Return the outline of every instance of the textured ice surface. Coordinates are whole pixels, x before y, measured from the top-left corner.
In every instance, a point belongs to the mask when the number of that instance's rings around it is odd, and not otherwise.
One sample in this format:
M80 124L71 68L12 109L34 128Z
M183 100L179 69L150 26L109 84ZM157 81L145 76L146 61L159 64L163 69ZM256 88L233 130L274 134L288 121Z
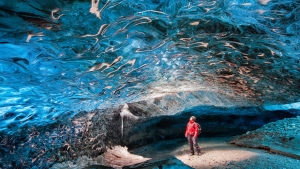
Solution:
M260 128L237 137L232 140L231 143L243 146L250 147L266 149L272 152L281 154L295 158L300 160L300 148L299 144L300 140L300 134L299 130L300 120L299 116L295 118L288 118L267 124Z
M282 1L278 0L188 0L94 0L90 1L62 0L41 1L37 0L11 0L0 2L0 131L11 131L25 125L45 125L74 115L79 111L110 107L126 103L139 101L181 92L204 92L209 93L199 100L213 100L218 96L219 100L208 104L219 106L220 101L225 105L230 100L229 106L240 105L285 104L299 101L299 70L299 36L300 14L299 1L295 0ZM205 101L198 104L206 105Z

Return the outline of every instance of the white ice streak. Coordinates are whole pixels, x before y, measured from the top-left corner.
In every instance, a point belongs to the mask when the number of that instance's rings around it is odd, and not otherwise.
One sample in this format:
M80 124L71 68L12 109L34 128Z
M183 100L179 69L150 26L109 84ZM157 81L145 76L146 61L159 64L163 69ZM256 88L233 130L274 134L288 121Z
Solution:
M260 4L264 5L268 5L266 4L271 0L258 0Z
M165 17L169 17L169 15L161 11L150 10L146 10L144 11L138 12L133 15L136 16L140 16L138 17L145 16L157 19L160 18Z
M128 64L132 66L133 66L136 60L137 59L132 59L134 60L130 60L116 69L116 70L113 71L108 73L107 76L109 76L113 74L115 72L116 72L126 65Z
M96 36L103 35L104 31L104 29L108 26L110 25L108 24L104 24L100 26L102 27L99 28L99 30L97 34L87 34L80 37L92 37Z
M52 19L56 20L61 19L59 18L65 14L62 14L57 17L56 17L53 15L61 9L57 8L55 10L54 8L51 12L51 15Z
M193 43L190 45L195 45L195 47L203 47L207 48L208 47L208 43L200 42L195 42L197 43Z
M111 64L107 63L102 63L92 67L87 71L89 72L99 70L105 66L107 67L103 70L101 71L103 71L109 68L115 64L121 61L123 58L124 57L120 56L116 58Z
M45 35L41 32L40 33L32 34L28 34L28 36L26 40L26 43L27 41L28 43L33 36L37 36L41 37Z
M198 21L194 21L196 22L190 22L189 25L195 26L199 25L200 22Z
M110 1L111 0L108 0L104 6L99 10L98 8L100 0L91 0L91 6L90 11L91 13L96 15L99 19L101 19L101 15L105 8L109 5Z
M124 123L123 120L124 122L124 117L126 117L130 119L137 120L140 118L136 116L131 113L128 109L128 107L129 109L128 104L125 104L123 108L121 110L120 115L122 120L121 123L121 133L123 138Z

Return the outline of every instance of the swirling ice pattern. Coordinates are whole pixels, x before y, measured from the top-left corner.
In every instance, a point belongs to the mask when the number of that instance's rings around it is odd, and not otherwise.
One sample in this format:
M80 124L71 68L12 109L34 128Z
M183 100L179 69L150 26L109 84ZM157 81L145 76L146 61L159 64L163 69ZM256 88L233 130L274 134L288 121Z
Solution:
M191 91L211 91L232 99L241 97L245 99L245 105L276 103L287 103L299 100L299 25L299 1L255 0L189 0L185 1L171 0L109 0L105 1L93 0L89 2L56 0L52 1L42 1L12 0L0 3L0 35L1 39L0 46L1 57L0 62L0 116L0 130L10 132L24 125L43 125L74 116L79 111L110 107L134 101L145 100L172 92Z

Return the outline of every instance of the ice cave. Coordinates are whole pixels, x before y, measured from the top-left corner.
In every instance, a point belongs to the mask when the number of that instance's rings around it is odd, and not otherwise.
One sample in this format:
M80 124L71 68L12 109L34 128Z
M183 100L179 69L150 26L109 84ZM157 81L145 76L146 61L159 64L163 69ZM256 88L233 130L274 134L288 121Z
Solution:
M0 0L0 169L90 169L94 168L175 169L206 169L245 168L266 169L299 168L300 164L300 0L43 0ZM189 144L185 136L185 130L191 116L195 116L197 121L201 126L201 133L196 140L202 151L200 156L190 155Z

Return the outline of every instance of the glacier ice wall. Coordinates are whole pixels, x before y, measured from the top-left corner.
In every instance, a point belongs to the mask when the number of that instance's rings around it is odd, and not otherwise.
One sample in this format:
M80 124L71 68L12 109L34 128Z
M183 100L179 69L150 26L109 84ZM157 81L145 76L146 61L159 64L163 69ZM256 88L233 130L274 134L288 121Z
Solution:
M210 102L213 106L242 106L272 104L285 104L299 101L300 84L299 79L300 64L299 57L299 36L300 14L299 1L295 0L280 1L276 0L153 0L54 0L50 1L26 0L0 1L0 117L0 131L11 131L25 125L42 125L56 122L75 115L79 111L88 111L100 108L114 107L125 103L161 97L171 94L180 97L177 93L185 92L209 93L198 100L211 100L216 97L221 98L218 103ZM208 103L202 102L198 104L206 105Z

